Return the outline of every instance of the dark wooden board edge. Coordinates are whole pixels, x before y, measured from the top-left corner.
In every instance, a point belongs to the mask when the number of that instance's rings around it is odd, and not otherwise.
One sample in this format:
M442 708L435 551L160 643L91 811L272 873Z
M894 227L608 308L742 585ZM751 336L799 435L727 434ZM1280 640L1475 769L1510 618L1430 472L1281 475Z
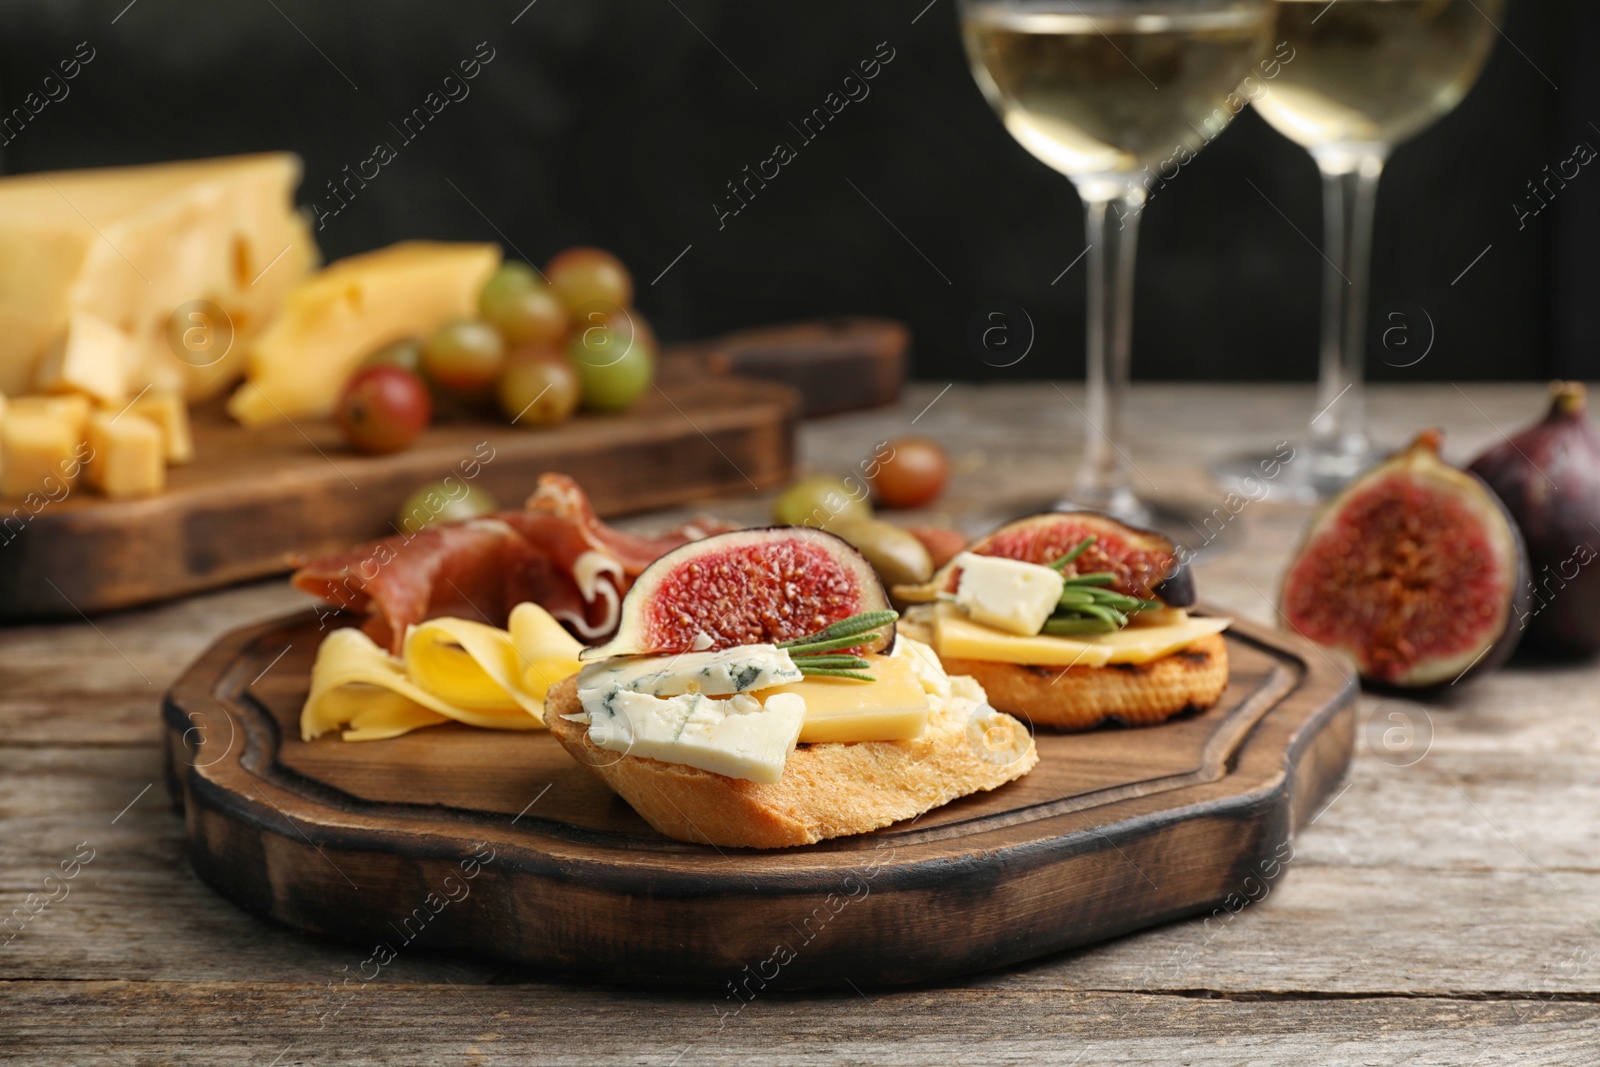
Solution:
M262 776L277 730L247 699L231 706L248 736L217 758L200 726L207 711L232 701L230 667L255 638L279 624L270 623L224 637L179 680L164 702L168 786L184 812L191 863L204 882L258 916L301 930L399 950L408 945L493 956L555 975L627 984L746 988L913 984L1013 964L1242 900L1282 875L1295 832L1343 775L1352 749L1355 687L1296 637L1236 623L1242 637L1277 650L1302 672L1302 681L1243 741L1228 775L1217 780L951 840L912 843L885 838L882 849L817 855L794 849L776 871L732 854L741 875L729 879L723 863L701 876L610 877L581 847L513 829L421 819L395 828L369 816L326 810ZM481 840L495 859L474 867L469 843ZM463 895L435 909L445 890Z
M743 330L707 342L670 346L663 360L676 361L710 374L730 374L782 383L797 389L802 397L802 415L811 417L882 406L898 399L910 363L911 333L906 324L886 318L842 317Z
M388 532L395 507L415 486L451 473L474 456L472 446L451 444L377 457L341 457L341 463L302 467L291 485L283 478L259 478L137 500L96 502L95 507L44 508L4 545L0 557L0 623L71 618L156 602L288 571L291 553L315 554L337 551ZM728 409L679 418L668 410L648 432L621 419L610 428L605 451L503 426L492 435L493 461L482 464L477 482L510 507L530 493L538 474L548 470L570 474L588 489L597 511L608 516L688 503L720 494L780 485L791 476L799 398L793 390L775 383L740 379L717 388L731 400Z

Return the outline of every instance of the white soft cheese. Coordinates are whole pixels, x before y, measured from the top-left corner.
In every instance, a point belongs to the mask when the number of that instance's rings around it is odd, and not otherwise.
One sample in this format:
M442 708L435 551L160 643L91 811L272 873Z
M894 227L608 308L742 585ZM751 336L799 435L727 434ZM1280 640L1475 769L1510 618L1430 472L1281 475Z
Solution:
M1057 607L1064 588L1064 577L1053 568L1001 557L983 556L963 552L955 558L955 565L962 569L954 601L973 621L1010 633L1025 636L1037 635Z
M599 747L621 753L691 766L718 774L763 783L776 783L805 723L805 699L790 693L771 694L763 704L748 691L799 681L803 677L787 653L770 645L752 645L714 652L656 657L610 659L584 667L577 680L578 697L588 720L590 740Z
M579 690L611 684L636 692L661 697L695 693L711 696L728 696L800 681L803 676L787 651L770 644L756 644L709 652L693 652L676 655L610 658L585 667L579 678Z

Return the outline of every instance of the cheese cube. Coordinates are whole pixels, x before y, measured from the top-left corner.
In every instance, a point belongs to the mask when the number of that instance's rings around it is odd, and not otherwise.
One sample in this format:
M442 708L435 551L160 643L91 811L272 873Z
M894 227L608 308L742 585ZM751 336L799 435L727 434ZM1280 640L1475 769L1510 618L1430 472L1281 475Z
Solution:
M80 394L68 394L56 396L45 396L33 395L17 397L11 402L10 411L14 414L32 414L61 419L65 421L75 442L85 439L89 413L92 405L88 397Z
M178 393L152 391L135 400L128 409L128 415L136 415L154 422L161 429L165 459L170 465L190 462L194 453L187 404Z
M0 497L20 498L37 492L52 500L60 500L76 481L83 460L78 450L82 439L70 416L57 413L13 408L0 423Z
M371 350L406 336L429 333L449 319L476 314L481 287L500 263L500 251L496 245L411 241L337 261L300 284L289 295L280 313L249 349L249 379L230 399L228 411L244 425L254 427L289 419L327 415L348 377Z
M131 339L116 327L93 315L80 312L72 316L65 336L52 347L41 364L36 377L36 386L44 392L85 394L104 404L120 404L124 400L133 354Z
M157 493L164 487L165 467L162 431L156 423L128 412L117 414L98 411L91 414L88 429L88 443L91 450L85 473L89 485L113 500Z
M957 556L954 564L961 569L955 603L976 622L1017 635L1030 636L1040 633L1044 623L1056 609L1065 585L1061 573L1049 567L1001 557L983 556L964 552Z

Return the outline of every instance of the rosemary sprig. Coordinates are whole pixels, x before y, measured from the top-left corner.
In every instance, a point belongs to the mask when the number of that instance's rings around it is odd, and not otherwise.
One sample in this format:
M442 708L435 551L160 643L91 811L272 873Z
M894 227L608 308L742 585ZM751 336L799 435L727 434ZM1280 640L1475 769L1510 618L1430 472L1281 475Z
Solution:
M863 657L849 654L837 654L839 650L858 646L867 635L896 621L900 615L892 609L860 613L838 621L814 633L779 643L777 647L788 651L800 671L806 676L839 677L871 682L876 677L863 672L871 665Z
M1112 572L1093 572L1067 578L1056 610L1041 628L1041 633L1059 635L1075 635L1113 632L1127 625L1129 615L1162 607L1162 602L1127 595L1106 587L1115 582L1117 576Z

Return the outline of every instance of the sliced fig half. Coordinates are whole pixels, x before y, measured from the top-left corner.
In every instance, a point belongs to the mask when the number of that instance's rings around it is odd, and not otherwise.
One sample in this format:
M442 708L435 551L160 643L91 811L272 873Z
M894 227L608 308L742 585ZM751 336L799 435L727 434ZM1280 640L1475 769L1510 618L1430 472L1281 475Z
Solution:
M1187 607L1195 602L1194 582L1174 543L1159 533L1134 527L1095 511L1041 513L1010 521L969 545L966 550L975 554L1004 557L1044 565L1062 557L1088 537L1095 537L1094 543L1062 571L1068 576L1097 572L1112 572L1118 576L1111 589L1144 599L1157 598L1172 607ZM920 586L895 586L896 597L912 603L934 601L940 593L953 592L959 583L959 569L952 561L939 569L928 583Z
M779 642L805 636L858 613L888 608L887 596L871 565L855 548L833 534L802 527L773 527L724 533L690 543L661 556L640 574L622 601L618 630L610 642L582 653L585 661L619 655L643 655L718 650L742 645ZM894 643L892 624L863 639L862 651L889 651Z
M1281 607L1290 627L1318 644L1350 654L1364 678L1397 687L1425 687L1452 682L1468 673L1490 670L1511 654L1521 632L1514 622L1526 596L1526 558L1520 534L1502 504L1481 480L1444 462L1439 455L1442 433L1428 429L1407 448L1357 478L1329 503L1311 526L1285 577Z

